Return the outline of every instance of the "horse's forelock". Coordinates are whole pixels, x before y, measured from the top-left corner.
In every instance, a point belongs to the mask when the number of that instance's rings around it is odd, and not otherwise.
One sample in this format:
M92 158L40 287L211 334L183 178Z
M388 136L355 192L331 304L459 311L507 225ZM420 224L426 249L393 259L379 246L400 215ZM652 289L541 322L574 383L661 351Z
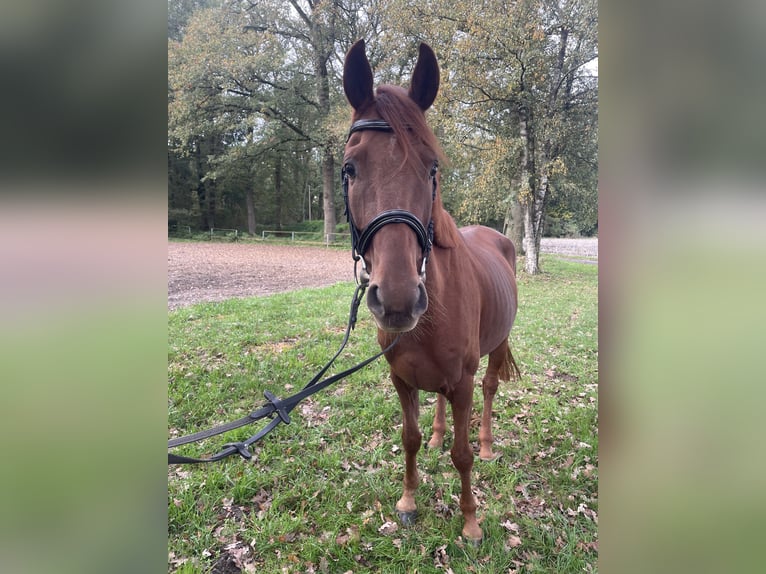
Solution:
M419 169L430 169L430 166L420 165L422 161L414 146L419 143L431 149L441 164L446 164L446 157L436 137L426 122L424 113L414 100L410 98L406 90L398 86L380 85L377 90L374 106L376 111L391 127L399 143L403 146L404 162L416 162ZM459 243L459 232L453 220L443 207L439 190L433 210L434 228L434 241L437 246L445 248L453 248Z
M418 154L414 152L415 143L421 143L434 151L436 157L440 162L445 163L446 159L437 139L428 125L423 112L420 108L408 95L405 89L397 86L382 85L377 88L377 96L375 100L375 108L382 118L390 125L402 146L406 162L411 161L421 162Z

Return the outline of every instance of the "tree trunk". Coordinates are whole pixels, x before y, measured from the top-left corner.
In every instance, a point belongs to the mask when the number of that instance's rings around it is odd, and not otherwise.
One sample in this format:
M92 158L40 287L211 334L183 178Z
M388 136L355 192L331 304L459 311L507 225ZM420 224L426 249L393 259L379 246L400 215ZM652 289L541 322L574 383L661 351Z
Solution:
M549 168L555 154L550 138L545 140L537 166L540 168L539 173L535 172L535 147L532 114L523 109L520 112L520 132L524 145L524 151L530 168L528 173L539 175L539 182L537 177L529 178L529 193L525 194L524 211L525 236L524 240L526 253L525 269L528 274L536 274L540 272L539 253L543 231L545 203L549 188ZM563 27L559 30L560 38L560 45L556 65L553 71L553 80L548 97L548 107L546 115L552 121L559 92L567 48L569 30Z
M308 1L309 13L304 10L304 5L297 0L289 0L294 10L307 26L309 31L308 39L313 53L313 65L316 82L316 92L320 121L326 120L330 115L330 96L329 75L327 63L334 53L335 27L338 7L335 3L323 0ZM332 239L336 230L336 223L334 193L336 183L334 169L334 156L333 152L335 145L331 136L326 136L321 144L324 224L324 234Z
M253 187L248 187L245 194L247 213L247 219L248 233L251 235L255 235L256 218L255 215L254 192Z
M216 196L215 181L207 180L205 187L207 207L207 223L210 229L215 227L216 205Z
M539 251L540 239L537 235L538 227L534 224L541 219L541 213L537 214L537 184L535 174L535 139L532 127L532 114L528 108L522 105L519 111L519 131L522 142L522 156L521 185L517 197L523 212L524 236L522 243L522 249L526 256L525 261L525 268L526 272L533 275L540 272L539 261Z
M503 228L503 232L513 243L518 254L524 254L523 243L524 226L523 215L523 211L517 197L513 196L510 200L510 204L507 210Z
M541 240L544 230L544 223L545 203L548 195L549 183L549 179L547 171L547 161L543 161L544 168L541 173L539 186L537 188L535 198L535 209L534 232L537 251L539 255ZM544 156L543 160L547 160L547 156Z
M194 152L196 165L197 191L199 202L202 229L206 231L215 227L215 220L217 208L216 181L212 178L203 179L207 173L209 168L208 157L219 153L214 136L207 136L197 140Z
M535 238L534 229L534 224L533 203L528 203L523 207L524 215L524 243L526 255L525 260L525 271L531 275L540 273L539 262L539 241Z
M204 157L206 152L203 149L204 142L201 138L195 142L194 153L196 189L199 208L200 222L201 229L207 231L214 225L214 209L213 212L213 217L211 217L210 210L210 197L213 193L212 189L212 184L211 180L203 181L206 169Z
M323 151L322 171L323 185L324 236L328 240L333 242L336 229L336 220L334 202L334 188L335 184L334 157L331 144L327 144Z
M542 167L539 184L533 187L531 200L526 207L525 214L525 243L526 253L525 270L530 274L536 274L540 272L539 259L539 254L544 224L545 201L548 194L549 183L548 168L548 156L549 142L546 142L545 149L541 158Z
M332 10L321 16L317 14L321 1L312 6L312 16L310 24L312 32L312 44L314 51L314 68L317 84L317 99L322 119L330 116L330 94L329 75L327 63L333 53L333 43L335 31L335 18ZM327 137L322 145L322 165L324 232L325 237L332 241L336 230L336 223L334 193L336 184L334 166L334 150L335 146L332 137Z
M522 186L519 199L524 211L524 249L526 253L525 269L528 274L536 274L540 272L539 253L543 231L545 204L550 185L549 172L551 163L558 153L550 139L545 139L540 155L536 157L537 150L535 141L534 116L531 110L522 104L519 110L519 122L523 153ZM553 71L553 79L548 94L547 109L542 117L552 122L555 114L567 50L569 30L562 26L559 30L560 39L558 56Z
M282 185L282 166L281 157L277 154L275 161L275 169L274 173L275 183L275 216L277 231L282 229L283 194Z

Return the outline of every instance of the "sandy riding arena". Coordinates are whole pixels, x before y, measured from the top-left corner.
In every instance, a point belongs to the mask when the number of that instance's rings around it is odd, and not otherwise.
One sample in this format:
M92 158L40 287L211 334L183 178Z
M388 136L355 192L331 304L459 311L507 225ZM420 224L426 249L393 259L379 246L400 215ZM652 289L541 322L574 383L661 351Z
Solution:
M168 242L168 309L173 309L205 301L221 301L226 299L265 295L311 287L326 286L345 281L353 281L353 262L350 251L319 247L234 243L194 243Z
M322 247L240 243L212 243L168 242L168 306L170 310L205 301L214 302L235 298L265 295L311 287L320 287L353 280L353 261L349 251ZM566 257L598 257L598 239L542 239L541 251L560 254Z

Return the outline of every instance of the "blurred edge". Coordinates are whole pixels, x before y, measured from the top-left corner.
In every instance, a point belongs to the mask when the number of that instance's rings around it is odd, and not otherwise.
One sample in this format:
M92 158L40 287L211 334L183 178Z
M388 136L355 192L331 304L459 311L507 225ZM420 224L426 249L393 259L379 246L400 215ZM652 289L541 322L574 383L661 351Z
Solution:
M60 3L43 0L0 6L0 121L3 127L0 157L0 372L3 394L0 403L0 440L4 457L0 476L0 571L11 573L156 572L166 570L166 466L163 445L166 433L166 6L153 1Z
M766 6L761 2L642 2L600 2L600 162L600 342L601 411L600 416L600 572L751 572L760 566L756 535L765 508L764 475L763 373L760 365L766 320L766 257L766 125L763 109L766 93L763 73L766 33Z

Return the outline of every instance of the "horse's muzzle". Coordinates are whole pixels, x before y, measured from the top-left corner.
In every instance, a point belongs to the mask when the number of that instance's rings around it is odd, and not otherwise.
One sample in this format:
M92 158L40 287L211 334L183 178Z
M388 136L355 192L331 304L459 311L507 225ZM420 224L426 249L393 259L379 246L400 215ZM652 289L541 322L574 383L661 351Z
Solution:
M414 288L390 287L385 289L377 283L372 283L368 289L367 298L367 305L380 329L392 333L402 333L414 329L423 313L428 309L428 299L425 286L421 280L417 284Z

